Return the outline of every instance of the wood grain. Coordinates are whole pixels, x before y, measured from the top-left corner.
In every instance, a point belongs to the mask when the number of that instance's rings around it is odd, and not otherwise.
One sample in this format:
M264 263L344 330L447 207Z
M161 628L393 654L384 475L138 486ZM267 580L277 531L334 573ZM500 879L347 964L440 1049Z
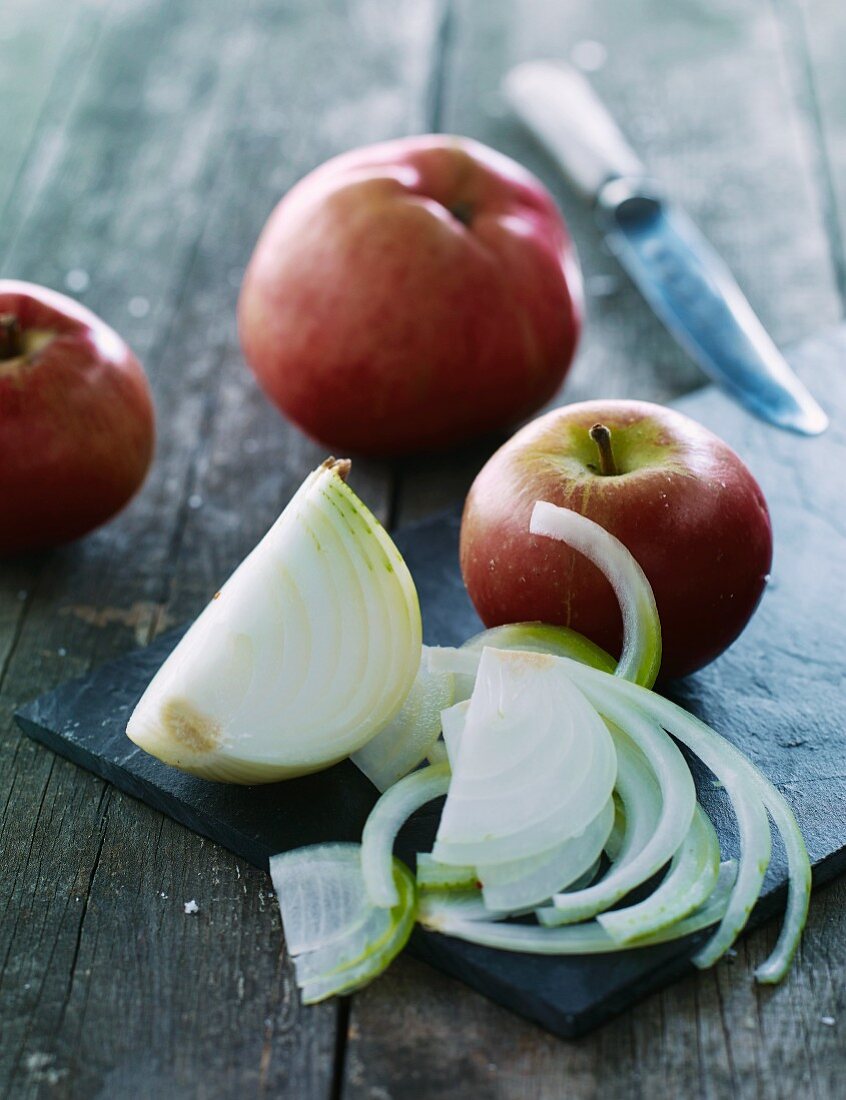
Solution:
M9 797L0 832L4 878L0 997L9 1014L1 1026L0 1085L11 1095L140 1096L331 1095L338 1004L303 1012L293 991L275 903L266 877L89 776L22 742L11 724L12 707L45 687L152 636L170 621L194 615L270 522L320 453L262 401L237 351L233 312L240 278L256 235L273 204L297 177L342 147L418 128L427 101L436 22L434 5L365 1L352 5L255 2L247 10L222 0L145 3L122 0L104 12L102 31L49 134L38 121L12 202L19 218L3 230L4 272L61 287L69 270L86 271L91 285L81 298L127 336L149 368L159 411L158 458L142 494L116 522L75 547L4 568L0 620L5 668L0 788ZM384 516L390 496L390 471L362 465L355 481ZM182 906L194 898L200 912L188 916Z
M0 1092L6 1096L127 1097L470 1097L840 1096L846 887L839 883L816 898L799 965L779 990L755 989L749 970L771 945L772 928L749 939L734 962L669 989L586 1041L564 1045L409 959L348 1005L298 1008L267 877L20 737L10 718L15 705L194 613L266 526L319 452L268 408L242 367L232 321L238 282L256 234L274 201L294 179L331 154L361 142L435 127L473 134L526 162L551 186L569 219L585 269L589 316L586 338L562 399L611 394L666 400L701 382L599 245L589 214L559 185L549 161L504 111L496 87L506 66L533 55L592 56L584 42L599 42L607 57L595 81L642 154L721 249L777 340L792 341L840 313L835 225L842 255L846 185L841 10L833 0L647 0L632 6L617 0L456 0L446 22L439 0L252 0L5 0L0 28L0 255L3 273L63 288L72 270L89 278L79 297L127 336L152 374L161 428L156 465L142 494L116 522L75 547L2 565L0 594ZM411 520L455 500L484 460L488 444L440 460L356 465L355 482L385 519Z
M843 64L842 50L846 34L846 9L836 0L779 0L780 11L793 64L793 75L798 97L804 104L808 122L808 144L816 161L822 205L828 231L832 265L835 273L843 307L846 312L846 138L846 68Z

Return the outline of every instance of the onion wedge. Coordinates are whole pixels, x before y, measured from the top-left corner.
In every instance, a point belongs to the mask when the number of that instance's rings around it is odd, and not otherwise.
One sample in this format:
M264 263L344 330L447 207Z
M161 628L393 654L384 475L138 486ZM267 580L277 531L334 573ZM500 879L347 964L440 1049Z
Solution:
M329 460L307 478L275 524L201 614L151 681L130 719L126 734L140 747L165 762L205 778L242 783L269 782L325 768L362 747L396 716L412 687L421 659L421 622L415 587L404 561L384 529L345 483L349 462Z
M565 659L547 655L484 649L466 719L433 853L439 862L479 867L538 854L582 832L609 801L616 776L616 756L607 728L573 685L560 663Z

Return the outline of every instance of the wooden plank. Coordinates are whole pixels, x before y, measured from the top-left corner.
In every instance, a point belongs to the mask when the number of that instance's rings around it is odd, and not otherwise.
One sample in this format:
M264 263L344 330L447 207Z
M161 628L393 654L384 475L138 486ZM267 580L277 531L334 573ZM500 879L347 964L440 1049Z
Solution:
M529 165L550 187L566 213L582 260L588 293L587 333L562 401L609 395L665 401L700 384L700 375L659 326L599 243L589 214L561 185L550 162L504 110L497 90L501 75L511 64L535 56L568 56L598 67L591 78L648 164L688 209L733 267L749 298L778 341L789 342L838 317L839 309L812 152L806 142L808 118L797 103L780 23L767 4L651 1L630 8L605 0L568 3L566 11L538 0L480 5L465 0L456 6L443 128L481 138ZM846 940L846 925L837 915L846 893L840 882L816 897L800 958L784 985L772 990L754 986L752 972L774 943L775 930L769 926L739 946L737 957L662 992L592 1036L564 1045L407 958L354 1001L349 1030L344 1097L353 1100L382 1096L481 1098L557 1098L655 1096L749 1097L838 1096L844 1065L837 1018L845 988L836 966ZM401 520L418 517L460 495L484 457L480 447L453 461L407 464L396 511Z
M669 0L651 0L629 7L607 0L568 3L566 11L540 0L517 3L458 4L452 38L452 60L447 76L444 129L478 138L520 160L549 186L566 215L579 251L587 290L587 323L577 359L558 402L608 396L667 401L704 383L704 377L661 327L601 243L589 209L562 183L553 164L505 108L498 91L502 74L514 63L537 56L584 57L601 67L589 75L651 171L680 200L730 264L756 310L778 343L787 344L838 318L839 307L801 114L794 106L781 33L770 6L752 0L715 6L708 0L677 4ZM454 499L485 457L479 448L462 460L434 466L413 463L400 519L416 518Z
M155 467L141 495L116 522L77 546L40 558L24 619L3 615L6 675L2 690L3 713L46 687L154 634L173 617L192 615L263 530L319 453L265 405L239 358L233 314L238 282L256 235L273 202L296 177L343 146L417 128L426 94L433 34L432 5L369 0L349 5L255 2L248 11L222 0L120 1L100 40L71 111L22 173L19 225L3 230L8 271L60 287L70 269L87 272L91 285L80 296L128 337L150 369L159 411L160 439ZM230 1096L238 1091L324 1097L332 1090L337 1005L301 1012L281 948L280 920L265 877L85 774L33 749L5 722L0 744L0 787L9 798L0 826L5 886L0 934L0 1001L3 1005L0 1083L16 1096L34 1095L53 1083L80 1095ZM355 482L384 514L390 494L386 473L363 465ZM3 584L17 601L24 565L3 569ZM196 916L182 910L192 898L200 905Z
M836 0L779 0L778 6L783 22L786 47L793 61L793 74L798 93L804 101L808 118L808 143L816 160L820 204L827 224L831 256L843 307L846 313L846 68L843 63L843 44L846 39L846 9Z
M0 211L4 210L27 160L34 152L34 136L43 131L47 116L66 111L78 82L84 79L90 54L107 13L103 5L77 4L64 14L56 0L33 0L28 4L4 5L0 41L4 62L0 75L0 100L4 105L3 131L4 141L3 157L0 161Z

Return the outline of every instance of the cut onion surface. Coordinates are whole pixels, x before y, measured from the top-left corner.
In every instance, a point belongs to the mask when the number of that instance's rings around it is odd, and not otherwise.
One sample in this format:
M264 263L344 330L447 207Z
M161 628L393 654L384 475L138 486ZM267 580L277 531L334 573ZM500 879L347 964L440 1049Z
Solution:
M375 908L368 899L361 867L360 846L355 844L315 845L275 856L270 861L271 874L279 902L288 949L294 960L296 975L304 1003L313 1003L333 995L349 992L368 982L386 968L408 939L416 918L416 893L414 881L408 869L398 860L391 861L397 888L397 904L391 909Z
M530 909L542 903L579 880L596 865L612 828L615 813L613 799L609 797L605 805L579 836L573 837L534 857L481 866L478 870L485 905L494 910L513 910Z
M623 646L616 671L619 677L650 687L655 681L661 664L661 636L660 623L652 589L643 571L625 545L598 524L577 512L542 501L535 504L530 522L530 533L562 541L583 554L604 573L612 586L619 603L623 620Z
M453 704L454 692L454 677L448 673L434 673L429 669L425 647L416 678L398 714L350 758L380 791L384 791L414 769L432 752L441 732L441 711Z
M541 654L484 649L460 741L433 853L440 862L478 867L538 855L567 839L580 835L610 799L616 775L616 755L608 729L573 684L561 663L564 659Z
M156 674L130 718L126 733L140 747L165 762L205 778L242 783L268 782L324 768L361 748L393 719L407 698L421 662L421 622L415 587L404 561L386 532L345 482L349 462L329 460L307 478L272 528L216 595Z

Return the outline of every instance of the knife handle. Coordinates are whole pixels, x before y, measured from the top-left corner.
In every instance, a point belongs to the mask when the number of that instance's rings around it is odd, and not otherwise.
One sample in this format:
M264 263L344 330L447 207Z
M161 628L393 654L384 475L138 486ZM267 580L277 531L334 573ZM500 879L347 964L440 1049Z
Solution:
M630 147L607 110L583 75L567 63L550 61L532 61L517 66L507 73L503 82L503 94L522 121L530 128L552 155L564 173L581 193L593 200L608 180L621 177L641 177L645 175L644 166Z

